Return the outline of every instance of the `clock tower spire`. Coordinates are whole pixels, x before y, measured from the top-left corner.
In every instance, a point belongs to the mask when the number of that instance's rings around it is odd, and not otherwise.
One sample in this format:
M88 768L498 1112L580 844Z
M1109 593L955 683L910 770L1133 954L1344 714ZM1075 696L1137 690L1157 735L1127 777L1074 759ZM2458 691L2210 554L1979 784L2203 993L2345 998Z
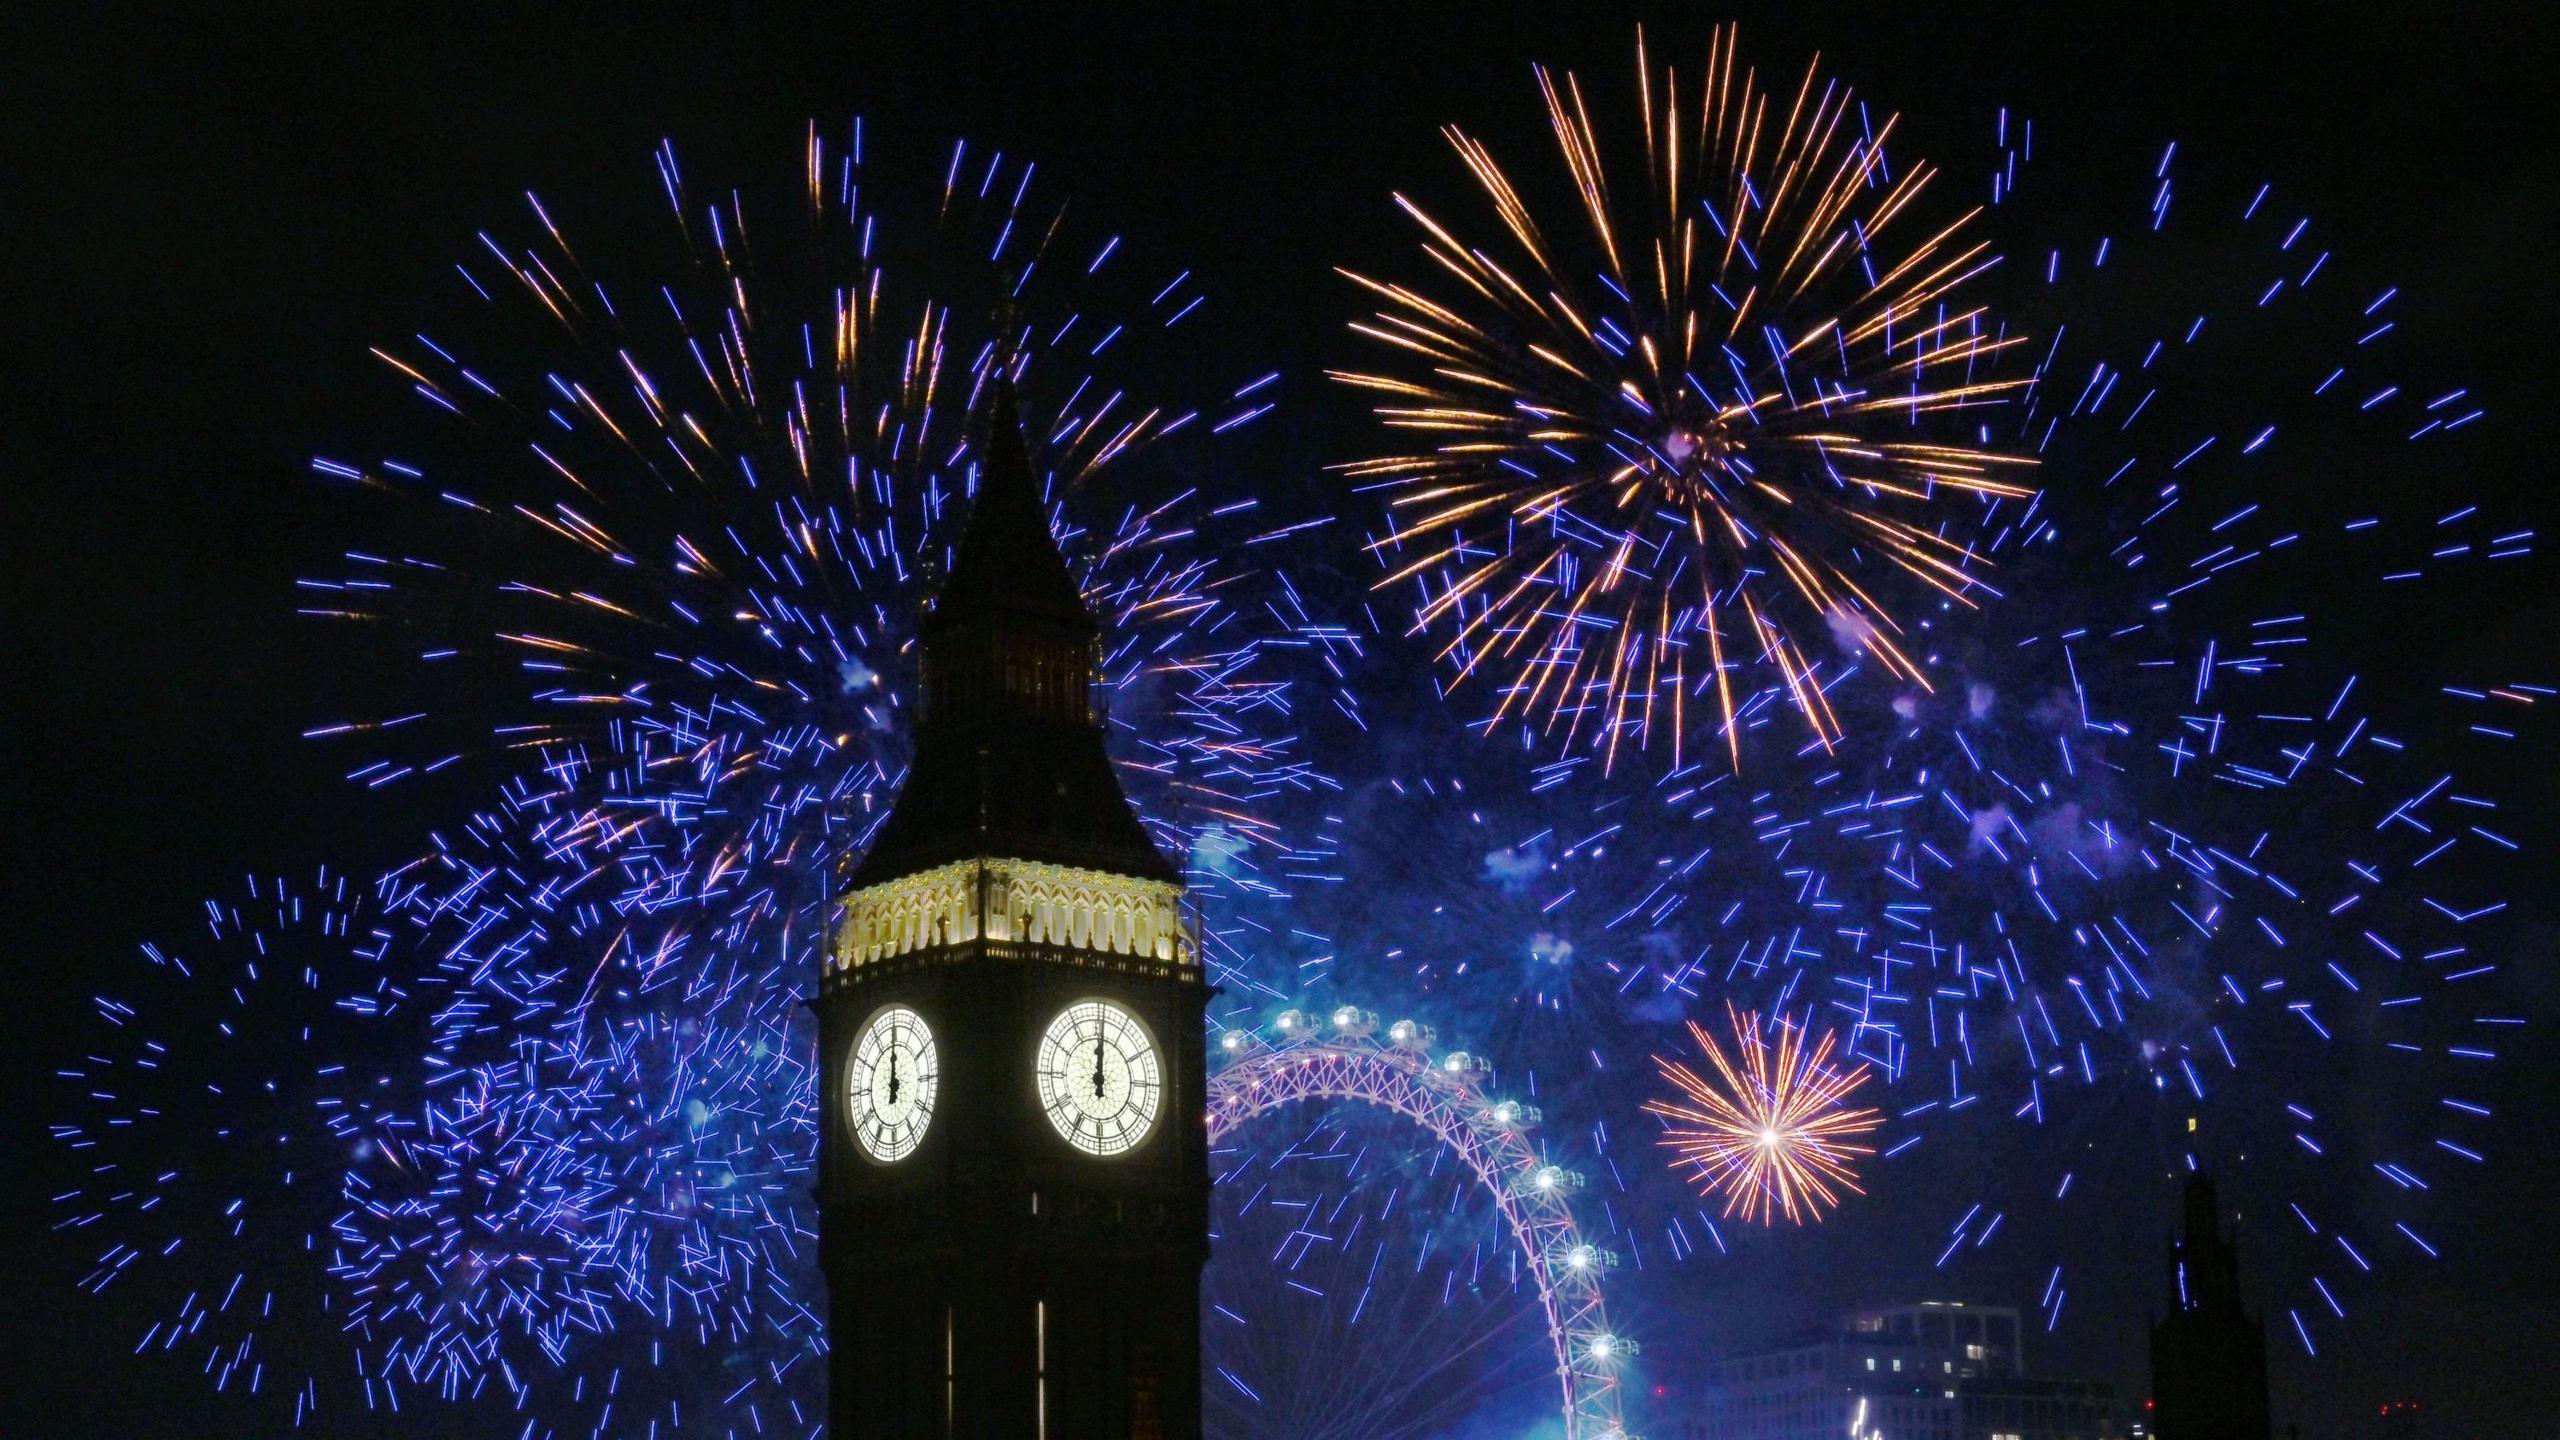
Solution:
M868 1440L1196 1440L1200 1433L1198 1279L1207 1255L1204 1010L1209 993L1181 907L1181 872L1156 849L1120 787L1091 706L1098 629L1052 536L1008 380L997 381L984 436L973 509L950 571L922 624L923 692L912 766L890 814L851 877L817 999L825 1106L820 1145L821 1251L829 1286L831 1434Z

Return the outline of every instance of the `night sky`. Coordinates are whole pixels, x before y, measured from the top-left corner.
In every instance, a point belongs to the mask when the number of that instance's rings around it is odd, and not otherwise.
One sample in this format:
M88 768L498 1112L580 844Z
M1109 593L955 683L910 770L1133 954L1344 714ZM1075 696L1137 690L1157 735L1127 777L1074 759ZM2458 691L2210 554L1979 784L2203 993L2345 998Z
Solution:
M372 691L289 619L292 581L346 542L306 462L362 448L401 398L378 384L365 348L453 305L451 266L477 229L515 220L524 190L653 221L650 147L673 136L695 178L791 185L805 123L867 116L881 141L936 151L954 135L1039 159L1046 188L1197 267L1211 296L1200 323L1294 383L1247 453L1272 493L1306 501L1368 421L1314 375L1355 355L1342 327L1360 308L1331 266L1399 266L1410 248L1387 193L1454 182L1436 125L1463 120L1512 156L1538 153L1532 60L1618 82L1639 17L1667 50L1696 44L1710 11L1280 6L1159 24L1106 8L922 6L810 16L742 4L682 21L556 11L539 20L251 5L165 13L87 6L75 28L4 47L42 62L7 87L6 237L16 300L1 453L13 550L0 700L0 810L14 821L6 885L23 1219L9 1228L13 1342L0 1365L0 1431L159 1434L203 1395L195 1378L129 1362L68 1284L86 1253L43 1229L62 1163L44 1137L58 1048L78 1024L94 971L141 938L179 928L244 869L301 874L323 859L365 871L408 832L294 737ZM2134 165L2165 141L2272 177L2322 217L2342 258L2408 291L2406 368L2471 383L2496 429L2464 489L2554 533L2549 488L2555 166L2549 11L2350 6L2312 20L2291 7L1742 7L1747 50L1782 71L1815 50L1872 98L1910 114L1919 149L1974 142L1998 105L2034 114L2090 165ZM2445 1435L2521 1433L2548 1413L2547 1343L2560 1332L2560 1267L2545 1232L2560 1146L2519 1122L2465 1206L2483 1221L2439 1267L2400 1271L2394 1305L2360 1317L2351 1351L2316 1369L2281 1363L2277 1414L2328 1434L2391 1394L2424 1398ZM2459 632L2402 633L2376 613L2374 650L2429 650L2550 683L2560 618L2545 567L2483 591ZM2511 1116L2560 1084L2547 1034L2530 1035L2498 1077ZM2534 894L2542 952L2518 957L2538 1024L2551 1013L2549 899ZM2519 784L2545 857L2560 806L2550 778ZM1712 1331L1739 1343L1768 1337L1731 1311L1746 1290L1719 1285ZM2136 1382L2139 1350L2057 1361ZM1666 1333L1691 1318L1657 1307L1645 1325ZM218 1407L188 1431L229 1435Z

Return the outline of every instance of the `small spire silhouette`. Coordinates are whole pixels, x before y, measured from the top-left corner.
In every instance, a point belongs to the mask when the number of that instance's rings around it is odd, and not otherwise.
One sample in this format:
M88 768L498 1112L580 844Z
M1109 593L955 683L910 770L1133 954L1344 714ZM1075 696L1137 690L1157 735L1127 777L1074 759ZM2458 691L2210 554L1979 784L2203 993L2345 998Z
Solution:
M1048 515L1021 426L1017 393L1009 375L997 379L981 448L976 498L958 551L935 604L934 621L943 627L994 609L1014 610L1091 629L1095 626L1078 587L1052 535Z
M922 624L925 691L915 734L917 755L889 816L849 881L858 886L955 860L993 856L1044 861L1180 882L1180 871L1160 852L1130 806L1107 754L1092 702L1099 628L1056 541L1024 431L1010 363L1001 352L994 360L973 501L953 562Z

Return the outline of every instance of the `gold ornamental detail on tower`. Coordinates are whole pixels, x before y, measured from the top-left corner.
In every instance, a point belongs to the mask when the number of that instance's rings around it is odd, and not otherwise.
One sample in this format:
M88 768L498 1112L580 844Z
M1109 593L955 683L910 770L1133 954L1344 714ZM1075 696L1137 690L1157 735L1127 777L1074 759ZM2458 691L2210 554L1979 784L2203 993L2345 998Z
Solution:
M829 962L830 973L843 973L929 951L988 942L1075 951L1161 963L1170 971L1190 970L1197 964L1193 940L1180 909L1180 885L1051 863L995 858L951 862L848 894Z

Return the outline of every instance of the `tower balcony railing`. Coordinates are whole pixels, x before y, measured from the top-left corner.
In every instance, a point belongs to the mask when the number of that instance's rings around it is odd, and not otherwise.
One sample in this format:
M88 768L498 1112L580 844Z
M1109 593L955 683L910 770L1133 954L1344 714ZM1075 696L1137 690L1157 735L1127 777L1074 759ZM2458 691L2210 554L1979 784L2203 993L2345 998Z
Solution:
M1199 983L1204 977L1194 944L1187 935L1177 949L1177 958L1169 960L1153 956L1103 951L1063 943L978 938L930 945L854 965L830 968L823 980L826 988L919 972L970 961L985 960L1047 966L1118 976L1179 979Z

